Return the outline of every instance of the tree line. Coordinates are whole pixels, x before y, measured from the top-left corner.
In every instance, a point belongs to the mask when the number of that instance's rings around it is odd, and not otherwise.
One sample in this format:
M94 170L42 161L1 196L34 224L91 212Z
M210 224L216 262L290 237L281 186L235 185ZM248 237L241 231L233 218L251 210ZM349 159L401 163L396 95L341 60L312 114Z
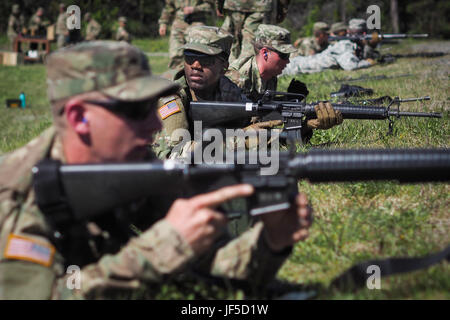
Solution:
M315 21L324 21L330 23L341 21L348 21L352 18L367 18L366 10L368 5L379 5L381 13L381 26L382 32L421 33L428 33L435 38L450 38L450 25L447 19L450 15L450 1L428 0L417 0L413 1L401 0L374 0L370 1L356 0L291 0L288 14L282 25L292 31L295 36L300 35L306 36L312 34L312 27ZM0 5L0 32L6 33L8 19L13 4L18 3L27 20L31 17L40 5L46 10L46 16L52 21L56 21L59 11L59 3L79 5L82 15L87 12L91 12L92 16L102 25L102 38L111 38L119 16L126 16L128 20L128 29L135 37L158 37L158 27L157 22L164 4L164 0L112 0L108 1L96 0L65 0L59 1L33 0L1 0ZM221 25L221 19L217 19L217 24Z

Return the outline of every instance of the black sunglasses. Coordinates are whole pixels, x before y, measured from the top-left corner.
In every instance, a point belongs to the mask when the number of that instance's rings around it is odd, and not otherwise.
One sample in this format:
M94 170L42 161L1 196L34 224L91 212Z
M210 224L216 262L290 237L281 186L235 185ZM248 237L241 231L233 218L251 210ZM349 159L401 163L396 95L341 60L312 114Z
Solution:
M136 102L128 102L117 100L102 101L94 100L84 100L85 102L103 107L108 110L112 112L133 120L142 120L146 119L150 112L155 109L155 102L152 100L147 100Z
M184 59L187 64L190 65L194 64L195 60L199 62L201 66L205 67L209 67L215 64L217 58L221 60L223 60L223 58L219 55L210 55L199 53L193 51L185 50L184 53Z
M288 60L290 56L290 54L282 53L276 50L270 50L272 51L276 53L277 53L280 58L280 59L284 60Z

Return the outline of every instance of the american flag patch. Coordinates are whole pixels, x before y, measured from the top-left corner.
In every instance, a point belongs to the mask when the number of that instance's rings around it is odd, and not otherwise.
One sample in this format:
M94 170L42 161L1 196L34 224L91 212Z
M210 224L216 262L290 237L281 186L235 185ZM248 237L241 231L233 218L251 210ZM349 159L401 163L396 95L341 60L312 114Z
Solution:
M39 242L33 239L13 234L9 234L8 241L5 251L4 256L9 259L24 260L33 262L49 267L52 262L55 249L51 244Z
M160 108L159 109L159 113L162 120L166 119L168 117L173 114L177 112L181 112L181 110L179 106L176 101L177 100L173 100L165 104Z

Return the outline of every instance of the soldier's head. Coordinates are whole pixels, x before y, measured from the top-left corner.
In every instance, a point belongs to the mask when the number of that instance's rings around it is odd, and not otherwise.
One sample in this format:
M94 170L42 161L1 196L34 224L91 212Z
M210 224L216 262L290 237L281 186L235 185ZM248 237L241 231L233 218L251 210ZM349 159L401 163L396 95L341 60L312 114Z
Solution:
M118 21L120 26L123 27L125 27L127 22L127 18L122 16L120 17L119 17Z
M87 12L84 17L84 19L87 23L88 22L91 20L91 13L89 12Z
M20 6L18 4L14 4L12 7L12 12L14 15L18 15L20 12Z
M44 13L44 9L41 7L40 6L37 10L37 16L42 16Z
M152 75L146 56L141 50L124 42L108 41L92 41L62 49L50 55L47 60L47 73L48 95L57 132L62 139L64 152L67 162L109 162L135 160L141 160L146 154L148 144L152 142L153 134L161 129L161 124L156 112L156 104L159 97L169 95L177 91L178 86L172 82Z
M283 70L289 62L289 58L290 54L296 51L295 47L291 44L290 33L288 30L274 25L260 24L255 34L255 41L254 45L255 49L257 62L260 74L264 80L268 80L281 74Z
M361 34L366 32L366 21L363 19L351 19L349 22L348 34Z
M345 36L347 33L347 27L345 23L343 22L337 22L333 24L332 25L330 31L331 35L334 36Z
M224 75L228 67L228 62L233 36L218 27L200 26L194 26L187 29L185 36L186 43L183 47L184 53L184 70L189 87L195 91L203 91L213 89L218 83L221 76Z
M328 43L328 41L329 27L327 23L323 22L315 22L313 26L313 32L314 36L317 40L320 45L323 45Z
M61 13L64 13L66 8L66 5L64 3L60 3L59 5L59 9Z

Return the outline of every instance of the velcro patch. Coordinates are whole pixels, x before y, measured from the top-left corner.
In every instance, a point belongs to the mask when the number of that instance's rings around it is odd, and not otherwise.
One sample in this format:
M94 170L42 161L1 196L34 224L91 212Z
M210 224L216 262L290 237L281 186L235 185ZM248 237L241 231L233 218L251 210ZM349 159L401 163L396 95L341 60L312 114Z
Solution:
M34 239L14 234L10 234L8 238L8 242L4 253L4 257L9 259L24 260L33 262L49 267L52 263L55 249L50 243L46 243L40 242Z
M176 100L173 100L165 104L161 107L158 109L161 119L163 120L170 116L171 115L178 112L181 112L181 109L178 104Z

